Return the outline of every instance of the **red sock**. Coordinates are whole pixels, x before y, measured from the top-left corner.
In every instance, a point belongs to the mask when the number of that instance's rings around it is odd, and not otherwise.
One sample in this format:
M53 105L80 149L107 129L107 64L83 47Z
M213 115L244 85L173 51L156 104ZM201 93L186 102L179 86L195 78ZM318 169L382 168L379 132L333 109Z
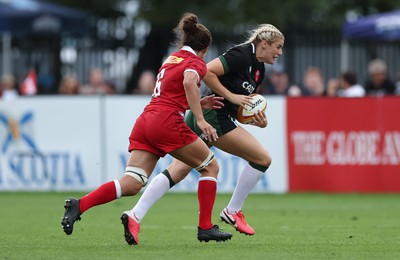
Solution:
M212 180L208 176L207 179L200 178L198 185L198 190L199 212L199 227L204 230L209 229L213 226L212 221L212 212L215 200L217 187L216 179Z
M113 180L102 185L95 190L86 195L80 199L80 203L79 204L80 208L80 212L81 214L85 212L87 210L94 206L100 205L115 200L117 197L116 188Z

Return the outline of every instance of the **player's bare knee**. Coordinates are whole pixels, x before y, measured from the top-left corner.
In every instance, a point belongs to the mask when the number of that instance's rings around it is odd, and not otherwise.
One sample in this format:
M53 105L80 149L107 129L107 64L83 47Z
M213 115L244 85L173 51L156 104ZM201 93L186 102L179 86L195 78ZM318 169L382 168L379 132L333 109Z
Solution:
M216 161L214 157L214 153L211 151L210 150L209 154L205 160L197 167L195 169L200 172L202 176L211 176L216 178L218 174L219 168L218 162Z
M211 177L217 178L217 177L219 170L219 165L217 161L217 160L214 159L212 162L203 169L200 171L199 171L202 177L208 176Z
M219 165L216 159L214 159L208 166L208 168L207 166L209 172L212 172L216 174L217 175L219 171Z
M203 162L201 162L196 168L195 166L195 170L199 171L199 172L206 168L206 167L214 161L214 153L211 151L209 151L209 153L206 158L205 158Z
M268 152L266 152L257 158L251 161L253 163L262 166L266 168L269 168L272 162L272 159Z
M147 174L142 168L138 167L131 166L127 166L125 171L125 175L121 178L120 183L121 183L122 195L125 196L132 196L137 194L141 189L143 187L147 184Z
M140 191L143 186L135 179L131 176L127 175L124 175L119 181L119 182L121 186L121 190L122 196L131 196L135 195Z
M263 165L267 167L271 167L270 166L272 162L272 159L270 155L267 153L265 159L264 158L264 163Z

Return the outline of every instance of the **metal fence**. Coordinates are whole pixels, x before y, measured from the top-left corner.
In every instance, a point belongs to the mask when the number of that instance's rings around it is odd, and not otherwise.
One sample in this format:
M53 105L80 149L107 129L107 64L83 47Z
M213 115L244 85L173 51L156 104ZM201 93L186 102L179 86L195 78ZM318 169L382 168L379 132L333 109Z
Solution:
M328 35L315 35L313 36L298 36L291 39L289 46L284 46L284 57L285 67L291 78L292 83L298 84L302 82L304 71L310 66L320 68L326 81L332 78L336 78L343 70L342 66L343 58L347 59L348 69L354 71L358 77L359 83L364 84L368 76L368 64L370 60L377 58L383 59L387 64L389 77L393 80L399 80L400 66L400 42L382 42L366 40L362 41L352 41L348 42L349 50L348 48L347 57L341 57L342 47L342 38Z
M91 44L96 40L84 39L47 39L41 40L24 38L13 40L11 57L12 73L19 83L31 67L38 66L42 76L47 77L48 88L57 88L59 82L63 75L74 73L83 85L87 83L90 69L95 67L103 70L105 78L111 80L115 85L119 93L123 93L128 79L134 70L138 57L138 50L130 46L109 46L105 44ZM287 37L284 49L284 54L280 61L289 75L292 83L300 84L306 69L311 66L320 68L326 80L338 76L341 71L341 38L337 36L315 34L309 35ZM400 42L349 41L348 62L349 68L356 72L360 83L364 84L367 77L368 62L374 58L381 58L387 62L389 76L392 80L396 80L400 71ZM225 42L223 47L217 46L210 53L216 56L226 49L227 43ZM3 75L3 63L0 63L0 71ZM4 53L0 51L0 60L2 60Z

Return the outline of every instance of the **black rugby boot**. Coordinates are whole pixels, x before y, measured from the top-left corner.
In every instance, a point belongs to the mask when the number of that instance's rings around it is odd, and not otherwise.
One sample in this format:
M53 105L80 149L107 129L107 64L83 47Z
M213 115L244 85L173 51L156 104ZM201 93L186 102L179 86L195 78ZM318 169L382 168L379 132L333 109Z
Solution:
M232 235L232 234L228 232L224 232L219 229L218 225L214 225L213 227L207 230L204 230L199 227L198 228L198 232L197 237L200 242L205 241L205 242L209 242L210 240L214 240L218 242L225 241L231 239Z
M62 218L61 224L65 233L68 235L72 235L74 222L81 219L80 215L79 200L78 200L74 198L68 198L65 202L65 207L64 205L65 210L64 215Z

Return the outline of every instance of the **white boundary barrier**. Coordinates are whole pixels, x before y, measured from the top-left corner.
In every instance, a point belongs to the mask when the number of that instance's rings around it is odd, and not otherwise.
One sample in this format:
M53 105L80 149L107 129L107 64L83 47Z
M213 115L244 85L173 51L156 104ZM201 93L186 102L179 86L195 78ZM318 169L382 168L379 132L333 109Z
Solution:
M125 167L125 163L129 155L127 151L128 143L128 137L136 119L150 99L150 96L112 96L70 97L52 96L44 97L21 98L12 102L6 102L0 101L0 191L11 191L16 190L33 191L64 190L87 191L95 188L105 181L121 178ZM249 131L255 135L271 154L273 162L270 168L252 192L285 193L288 188L287 182L286 119L286 106L284 97L267 97L268 105L267 113L269 124L267 128L262 129L250 126L243 126ZM218 187L218 192L232 192L235 186L237 178L246 162L241 159L218 150L214 149L220 168ZM186 179L174 187L175 192L196 192L198 175L194 170ZM152 177L165 168L172 160L169 155L159 161ZM10 127L13 121L19 136Z

